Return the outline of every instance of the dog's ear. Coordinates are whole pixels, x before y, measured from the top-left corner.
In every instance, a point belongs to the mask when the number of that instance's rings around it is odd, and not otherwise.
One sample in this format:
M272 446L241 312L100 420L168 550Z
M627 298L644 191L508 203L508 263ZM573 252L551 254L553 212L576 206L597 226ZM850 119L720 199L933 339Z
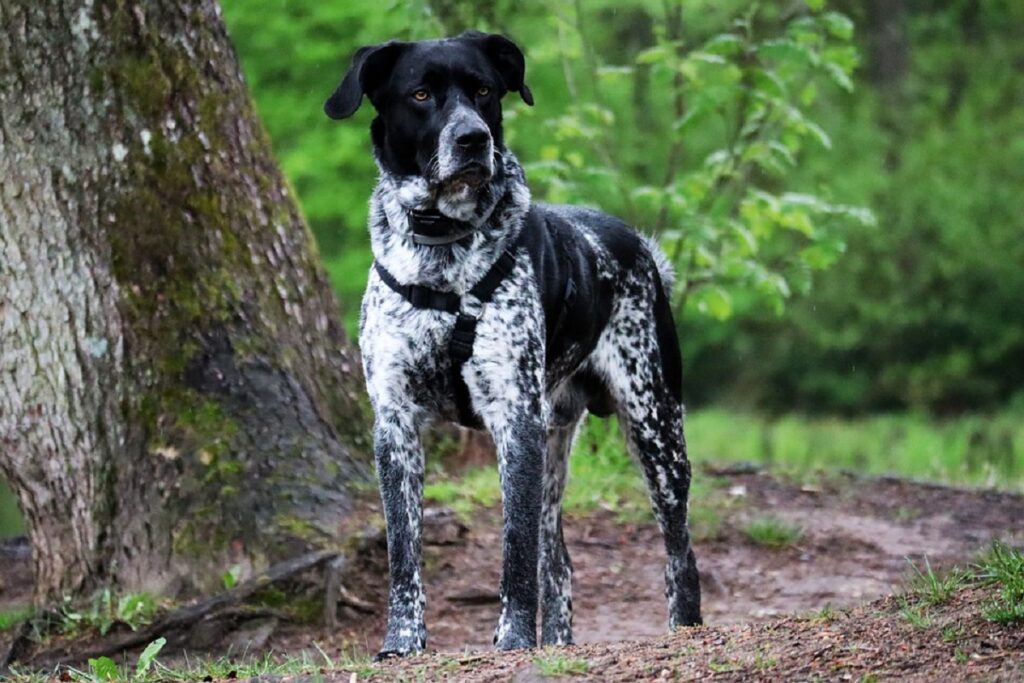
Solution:
M525 103L533 107L534 102L532 94L525 82L525 58L520 48L513 42L504 36L496 34L485 34L474 31L469 31L462 35L472 40L477 41L485 55L500 75L504 83L506 90L518 92Z
M337 120L348 118L354 114L360 105L364 94L370 97L371 103L375 101L374 93L386 82L399 56L408 44L397 41L390 41L379 45L362 47L355 53L349 70L338 87L325 103L324 110L328 117Z

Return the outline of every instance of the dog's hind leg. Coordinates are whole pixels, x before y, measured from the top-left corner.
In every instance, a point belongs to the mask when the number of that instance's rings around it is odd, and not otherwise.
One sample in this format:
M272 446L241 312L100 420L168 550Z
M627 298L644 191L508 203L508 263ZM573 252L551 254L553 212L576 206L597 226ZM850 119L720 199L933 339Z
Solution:
M582 415L582 410L574 408L569 416L556 415L556 421L549 427L543 481L541 532L540 570L542 597L542 645L563 645L572 643L572 564L563 538L562 525L562 501L567 478L568 461Z
M419 425L409 407L382 408L378 406L374 430L374 445L377 470L386 523L390 581L387 630L378 659L405 655L421 651L426 647L426 629L424 620L425 598L421 576L421 534L424 461L419 435Z
M639 462L646 478L654 512L662 531L668 558L665 573L670 628L701 623L699 577L687 526L687 503L690 480L690 466L687 458L677 377L670 377L680 366L674 328L662 329L666 321L664 296L659 292L653 296L649 286L661 287L656 283L634 283L634 288L617 302L616 309L592 357L592 364L604 379L617 407L617 412L631 452Z

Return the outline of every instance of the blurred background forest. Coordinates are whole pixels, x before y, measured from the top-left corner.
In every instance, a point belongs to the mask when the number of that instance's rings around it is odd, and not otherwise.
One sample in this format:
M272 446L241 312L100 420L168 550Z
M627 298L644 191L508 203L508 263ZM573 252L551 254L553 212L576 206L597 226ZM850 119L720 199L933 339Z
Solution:
M368 136L370 105L342 125L329 121L320 109L358 47L392 38L420 40L474 28L505 33L524 47L535 108L506 99L506 141L524 164L536 199L592 205L620 216L659 238L680 274L675 298L686 367L689 442L695 458L768 461L784 465L842 467L1020 489L1024 476L1024 112L1024 4L1014 0L874 0L738 1L604 0L555 3L532 0L498 0L494 2L361 0L222 0L224 14L251 90L284 171L297 192L353 332L371 255L366 230L367 199L376 177ZM582 446L614 466L623 457L601 426L590 426ZM573 475L585 477L588 465L577 460Z

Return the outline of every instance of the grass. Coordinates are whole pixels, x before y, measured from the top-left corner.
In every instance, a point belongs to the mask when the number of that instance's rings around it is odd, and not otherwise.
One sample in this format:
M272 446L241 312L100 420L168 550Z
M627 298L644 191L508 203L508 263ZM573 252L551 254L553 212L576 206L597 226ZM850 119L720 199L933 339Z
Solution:
M1000 541L995 541L988 552L981 556L970 570L955 568L942 573L934 571L926 557L923 569L911 563L912 575L907 584L907 589L899 599L900 612L909 623L919 628L925 628L931 625L929 609L949 603L958 591L971 586L985 585L995 587L995 597L983 607L982 616L991 621L1003 624L1013 624L1024 623L1024 555L1019 551ZM948 625L942 630L943 641L954 642L964 633L960 625Z
M116 663L106 658L91 661L87 669L64 668L71 680L89 682L111 681L129 683L182 683L209 680L241 680L298 676L309 676L311 681L324 680L325 674L339 672L354 673L358 680L370 680L380 675L369 657L347 653L332 659L314 642L315 653L304 651L298 655L285 656L269 653L256 658L243 655L229 655L213 659L184 657L184 661L173 665L166 665L154 659L143 668L130 666L127 662ZM20 672L13 668L8 680L14 683L42 683L54 680L59 674Z
M997 596L984 610L983 614L986 619L999 623L1008 624L1024 623L1024 554L1000 542L996 542L990 551L980 559L976 566L976 576L982 582L995 585L998 589Z
M766 516L752 519L744 525L743 532L750 541L759 546L775 549L782 549L796 545L803 537L804 532L802 528L773 516Z
M910 565L913 573L909 587L912 593L919 597L921 601L930 606L945 605L958 590L965 586L971 578L969 573L957 568L941 574L934 571L927 556L924 561L924 569L920 568L911 561Z
M27 618L32 615L32 609L28 607L23 607L4 611L0 611L0 632L1 632L13 627Z
M832 417L813 418L794 414L773 418L717 408L691 412L686 423L691 458L697 461L750 461L800 473L821 469L848 470L871 475L891 474L963 485L994 486L1024 492L1024 420L1019 410L1009 409L993 415L966 415L944 420L913 414L880 415L851 419Z
M654 522L645 482L638 467L628 454L622 437L614 420L601 421L592 417L581 431L570 462L570 481L566 491L563 509L569 515L586 515L601 511L611 512L619 522ZM465 520L470 520L475 510L482 506L491 507L500 505L501 492L497 468L492 466L473 469L456 478L450 477L435 466L428 474L424 492L425 501L448 507ZM723 525L722 513L736 502L714 487L725 483L698 477L691 482L689 519L692 537L699 541L717 537Z
M544 652L533 658L533 662L540 674L546 677L580 675L588 673L590 669L590 664L586 659L578 657L572 657L564 653L545 650Z
M931 626L932 620L926 605L913 603L904 597L900 601L900 613L913 627L920 629L924 629Z
M686 420L689 455L694 463L747 461L768 465L781 474L802 478L821 470L851 470L870 475L890 474L959 484L988 485L1024 492L1024 422L1019 410L1009 410L990 416L968 415L949 420L937 420L914 414L883 415L853 419L813 418L797 415L774 418L712 407L691 413ZM615 421L589 418L581 431L572 459L570 484L566 493L565 508L571 515L610 509L621 521L644 521L652 519L646 489L638 470L626 451ZM435 469L428 478L426 499L452 508L467 518L479 507L495 505L501 500L496 467L485 467L453 480L437 470ZM692 494L691 519L695 539L714 537L721 525L720 500L706 487L707 477L695 476ZM11 494L0 485L0 537L21 529ZM897 514L902 519L911 520L917 512L909 508Z
M912 414L884 415L854 419L814 418L792 415L776 419L715 408L690 413L685 424L692 462L753 462L771 466L775 471L801 478L822 470L850 470L869 475L891 474L958 484L988 485L1024 491L1024 420L1013 410L991 416L968 415L945 421ZM625 446L615 421L589 418L582 429L571 461L571 482L566 493L565 510L583 514L599 510L612 510L621 521L639 521L652 519L645 485ZM479 505L493 505L500 501L500 487L493 467L470 472L458 481L436 475L426 488L427 499L448 506L467 516ZM702 506L704 477L694 477L692 520L697 538L714 536L721 522L717 502ZM907 508L902 515L909 521L917 512Z

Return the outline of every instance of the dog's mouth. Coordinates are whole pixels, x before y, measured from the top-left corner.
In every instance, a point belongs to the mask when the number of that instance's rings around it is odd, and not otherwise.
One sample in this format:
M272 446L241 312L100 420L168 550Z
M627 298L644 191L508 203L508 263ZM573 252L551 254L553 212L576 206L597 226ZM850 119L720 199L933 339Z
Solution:
M486 165L480 162L471 162L464 165L441 181L441 185L446 189L453 190L464 188L476 189L487 183L491 178L493 174L492 170Z

